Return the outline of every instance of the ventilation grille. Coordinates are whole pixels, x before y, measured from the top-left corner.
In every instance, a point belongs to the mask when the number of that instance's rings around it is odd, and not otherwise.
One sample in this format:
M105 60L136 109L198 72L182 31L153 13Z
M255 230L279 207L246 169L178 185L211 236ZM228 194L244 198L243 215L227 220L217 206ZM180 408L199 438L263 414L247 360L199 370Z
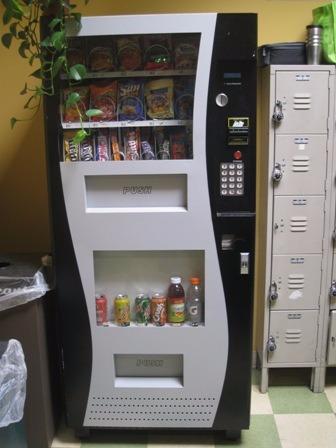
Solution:
M125 397L94 397L90 400L87 417L88 421L94 425L131 426L142 424L159 426L158 424L163 426L185 424L201 424L209 426L213 419L217 406L215 406L215 398L172 398L144 397Z
M310 157L308 156L294 156L292 159L292 171L297 172L307 172L309 171L310 161Z
M290 274L288 277L288 289L303 289L304 287L305 282L305 278L303 274Z
M291 344L300 343L302 339L302 331L298 329L288 329L290 330L286 330L285 337L285 343Z
M306 94L303 93L299 94L295 94L294 97L293 104L294 110L310 110L311 108L311 96L310 94Z
M307 231L307 227L308 221L307 217L301 216L303 217L292 217L290 223L290 228L291 232L305 232Z

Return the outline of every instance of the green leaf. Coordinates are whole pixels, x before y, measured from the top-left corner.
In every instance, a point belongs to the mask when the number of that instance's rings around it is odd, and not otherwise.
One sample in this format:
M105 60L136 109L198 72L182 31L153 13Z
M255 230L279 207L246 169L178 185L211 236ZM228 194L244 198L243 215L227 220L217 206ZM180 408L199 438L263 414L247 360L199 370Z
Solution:
M18 50L19 53L21 57L26 58L27 58L27 56L25 52L27 52L25 51L29 49L29 47L30 47L28 42L24 41L20 44L20 46Z
M34 77L38 79L42 79L42 73L41 69L37 69L37 70L33 72L28 76L30 76Z
M10 120L11 129L13 129L15 125L18 120L14 117L13 116Z
M103 112L101 110L97 109L88 109L85 113L88 118L93 117L101 115Z
M27 86L28 88L27 83L25 83L24 88L23 88L21 92L20 90L20 95L25 95L27 92Z
M40 47L44 47L46 48L51 46L52 44L50 37L51 36L47 36L44 40L42 40L40 44L42 46Z
M66 42L65 31L57 31L52 34L50 39L52 44L55 48L57 51L61 51L64 47Z
M26 33L23 31L19 31L17 35L18 38L22 40L25 40L26 38Z
M87 131L85 129L81 129L77 131L73 139L73 142L76 144L80 143L89 135Z
M58 26L58 25L62 23L62 19L61 19L57 17L56 17L52 20L51 21L48 26L51 29L49 30L54 30L54 28Z
M13 38L13 35L10 33L5 33L1 38L2 43L6 48L10 48L11 43Z
M72 13L71 15L75 20L76 22L80 24L81 22L81 20L82 14L77 12L76 13Z
M65 105L67 109L68 108L74 105L78 102L79 102L81 98L79 94L76 92L71 92L66 99Z
M34 95L30 96L30 97L24 105L24 109L28 109L30 107L30 103L35 99L36 99L36 95Z
M75 64L74 66L70 67L69 72L70 78L74 80L79 81L86 77L87 73L85 66L81 64Z
M34 53L29 59L29 63L32 67L34 61L36 57L36 56Z
M6 9L3 15L3 24L6 25L8 24L13 17L12 13L7 9Z
M56 60L52 67L52 76L55 77L59 72L62 68L66 61L66 57L64 56L59 56Z

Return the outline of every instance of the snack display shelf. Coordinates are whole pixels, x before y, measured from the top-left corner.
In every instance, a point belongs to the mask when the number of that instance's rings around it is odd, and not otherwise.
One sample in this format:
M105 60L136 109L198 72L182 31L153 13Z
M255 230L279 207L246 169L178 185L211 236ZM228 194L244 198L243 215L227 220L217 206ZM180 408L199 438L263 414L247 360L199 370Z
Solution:
M130 121L125 121L93 122L95 121L87 122L62 122L62 128L65 129L96 128L110 128L145 127L156 127L179 126L189 126L192 124L192 120L175 120L169 119L167 120L152 120Z
M87 72L85 79L98 79L121 78L147 77L161 77L184 76L196 76L196 70L190 69L181 69L179 70L157 70L125 71L120 71L98 72ZM62 74L60 79L68 79L67 74Z
M102 325L97 325L98 328L117 328L121 331L127 331L127 329L137 328L138 329L156 329L168 331L174 331L174 329L178 329L184 331L194 331L197 329L203 328L204 330L205 324L201 323L197 326L193 327L188 323L184 323L179 326L172 325L168 323L168 324L161 326L157 326L150 323L147 325L140 325L132 321L129 326L121 326L113 322L109 322Z

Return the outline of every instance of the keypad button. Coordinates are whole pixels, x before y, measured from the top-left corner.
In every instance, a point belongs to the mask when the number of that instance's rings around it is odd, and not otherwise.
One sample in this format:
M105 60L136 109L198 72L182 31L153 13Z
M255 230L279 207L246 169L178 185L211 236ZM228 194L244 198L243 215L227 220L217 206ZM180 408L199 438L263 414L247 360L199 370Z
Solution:
M244 173L240 170L238 170L237 173L238 176L240 176Z
M229 191L229 195L234 195L235 194L235 190L231 189Z
M235 177L229 177L229 182L234 182L235 181Z
M237 182L242 182L243 180L243 178L241 177L237 177Z
M227 164L226 163L222 163L221 166L222 169L227 169Z
M244 186L243 185L242 183L237 183L237 188L240 189Z
M225 175L223 176L227 175L227 170L222 170L222 175Z
M231 189L235 188L235 184L234 183L230 183L229 186L230 190Z
M243 168L243 164L242 163L238 163L237 165L236 163L237 169L242 169Z
M222 183L222 188L226 189L227 187L227 183Z
M225 176L222 177L222 182L227 182L227 177Z
M235 175L235 171L231 170L229 172L230 177L231 176Z
M241 189L237 189L237 195L243 195L243 190Z
M227 190L226 189L222 189L221 194L223 195L227 195Z
M234 169L235 168L235 164L229 164L229 169Z

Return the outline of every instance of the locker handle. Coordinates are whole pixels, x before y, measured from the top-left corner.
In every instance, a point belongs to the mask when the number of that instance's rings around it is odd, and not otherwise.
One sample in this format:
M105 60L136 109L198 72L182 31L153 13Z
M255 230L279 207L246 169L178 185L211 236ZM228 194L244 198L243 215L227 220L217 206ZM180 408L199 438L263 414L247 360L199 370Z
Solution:
M273 121L278 123L283 120L284 116L282 109L282 102L279 100L277 100L275 104L273 113L272 117Z
M274 280L271 284L269 292L269 299L270 303L274 303L278 298L277 285L275 281Z
M272 178L275 182L279 182L281 179L283 175L281 168L281 165L279 163L275 163L272 173Z
M336 281L333 281L329 290L329 294L331 297L335 297L336 295Z
M267 351L270 352L274 352L276 350L277 346L275 342L275 338L272 336L270 336L267 342Z

